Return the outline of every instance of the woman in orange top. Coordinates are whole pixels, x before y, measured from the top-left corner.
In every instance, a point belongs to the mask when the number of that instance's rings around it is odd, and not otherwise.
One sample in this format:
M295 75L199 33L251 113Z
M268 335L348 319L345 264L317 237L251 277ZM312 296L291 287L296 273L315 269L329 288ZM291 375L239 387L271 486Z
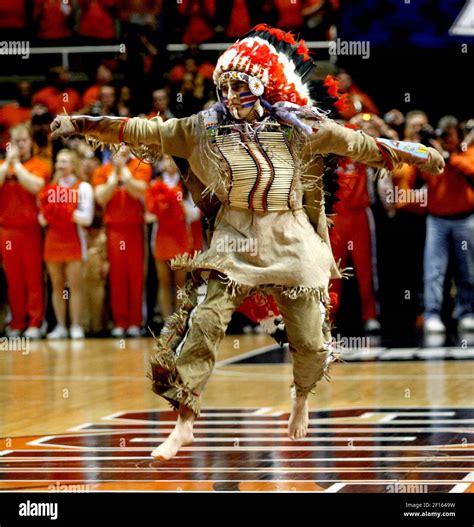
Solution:
M87 251L85 235L83 228L92 224L94 209L93 193L91 185L79 178L80 168L76 153L63 148L57 155L55 167L56 171L52 185L44 189L40 196L40 208L39 223L46 227L44 257L52 284L52 301L57 323L55 329L46 336L52 339L67 338L68 334L66 327L67 307L64 289L67 281L71 298L70 309L71 326L70 331L71 338L84 338L84 333L80 324L81 316L81 298L82 264L86 257Z
M186 270L171 270L168 261L177 255L202 249L202 229L200 223L201 212L192 201L190 195L185 196L177 166L169 156L164 156L159 165L159 169L162 174L162 178L155 181L150 187L146 195L146 208L149 213L148 219L156 222L152 238L153 252L156 264L159 286L159 300L161 315L165 318L173 313L173 282L176 287L183 288L186 278Z

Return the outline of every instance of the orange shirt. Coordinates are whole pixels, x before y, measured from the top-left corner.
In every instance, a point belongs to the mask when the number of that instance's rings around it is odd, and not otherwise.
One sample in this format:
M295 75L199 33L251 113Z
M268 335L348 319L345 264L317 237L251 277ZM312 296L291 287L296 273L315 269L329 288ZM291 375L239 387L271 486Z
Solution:
M0 28L11 29L26 27L26 4L25 0L18 0L14 1L8 0L0 0Z
M104 221L105 225L120 225L143 224L144 205L142 200L135 198L126 190L124 186L118 186L114 191L111 198L105 206ZM151 180L152 172L151 166L140 162L140 161L134 158L128 161L127 166L135 179L146 181L147 183ZM92 180L93 187L106 183L109 176L113 170L113 166L110 162L95 170Z
M340 213L347 210L364 209L370 206L370 200L367 187L367 166L344 157L339 163L337 171L339 186L336 195L339 200L334 203L334 212Z
M33 224L38 226L38 212L37 197L28 191L18 182L10 166L9 171L3 185L0 186L0 225L3 227L19 227ZM51 167L50 163L37 157L32 157L27 161L22 163L26 170L39 177L43 178L47 184L51 174Z
M39 25L38 36L41 39L59 39L68 37L72 34L67 25L67 17L64 6L66 6L64 0L36 0L35 4L34 15L35 20L37 20Z
M69 88L65 89L63 93L53 86L47 86L34 94L33 99L33 104L41 104L47 107L49 112L54 115L61 114L63 113L63 107L69 113L79 110L81 101L80 95L76 90Z
M86 90L83 95L82 101L82 105L85 107L93 104L99 100L100 98L100 93L101 87L98 85L93 85Z
M79 4L81 11L78 33L83 36L101 39L112 39L116 37L116 32L115 21L111 13L112 8L118 7L118 0L80 0Z
M474 210L474 145L471 145L465 152L453 153L446 165L445 169L442 174L435 176L426 173L422 173L422 177L427 181L428 187L428 213L438 216L446 216L460 214Z

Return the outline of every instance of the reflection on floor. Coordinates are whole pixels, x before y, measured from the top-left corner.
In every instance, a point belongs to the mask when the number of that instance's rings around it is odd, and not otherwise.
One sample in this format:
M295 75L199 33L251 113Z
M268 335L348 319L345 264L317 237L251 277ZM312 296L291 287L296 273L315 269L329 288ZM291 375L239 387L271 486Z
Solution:
M21 444L21 437L16 440L17 446L2 453L0 465L3 481L0 485L2 489L52 490L57 489L82 491L122 489L135 490L276 491L285 490L327 492L474 492L473 447L468 445L472 432L467 429L473 421L474 413L468 409L451 408L428 410L421 408L361 408L311 412L309 436L304 440L294 443L286 435L287 414L269 408L251 409L222 408L205 410L196 427L196 441L171 462L160 463L150 458L149 453L169 432L173 423L173 413L152 411L119 412L96 423L85 424L66 434L38 438Z

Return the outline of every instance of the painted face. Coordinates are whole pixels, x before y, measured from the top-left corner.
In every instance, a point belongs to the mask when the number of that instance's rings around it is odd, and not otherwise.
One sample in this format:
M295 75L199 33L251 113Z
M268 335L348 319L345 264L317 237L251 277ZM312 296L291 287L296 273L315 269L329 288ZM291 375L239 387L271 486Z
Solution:
M228 109L233 118L237 120L243 120L248 116L258 99L258 97L252 94L247 83L239 80L228 80L221 85L222 101Z

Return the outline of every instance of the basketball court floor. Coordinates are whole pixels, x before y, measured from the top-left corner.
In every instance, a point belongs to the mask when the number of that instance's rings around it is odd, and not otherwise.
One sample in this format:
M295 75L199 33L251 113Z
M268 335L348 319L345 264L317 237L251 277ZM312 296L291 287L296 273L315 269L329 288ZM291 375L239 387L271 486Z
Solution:
M174 460L164 463L153 460L149 454L172 430L175 414L152 392L146 374L154 339L61 341L37 341L19 349L0 352L0 402L1 408L0 491L111 491L115 490L162 491L302 491L340 493L371 492L474 492L473 435L474 411L474 343L462 340L452 347L385 348L370 342L366 349L342 349L343 361L332 365L331 382L321 381L310 401L310 427L307 439L292 442L285 431L290 408L291 366L289 352L264 335L227 336L221 347L217 365L205 395L202 415L196 424L194 445L184 448Z

